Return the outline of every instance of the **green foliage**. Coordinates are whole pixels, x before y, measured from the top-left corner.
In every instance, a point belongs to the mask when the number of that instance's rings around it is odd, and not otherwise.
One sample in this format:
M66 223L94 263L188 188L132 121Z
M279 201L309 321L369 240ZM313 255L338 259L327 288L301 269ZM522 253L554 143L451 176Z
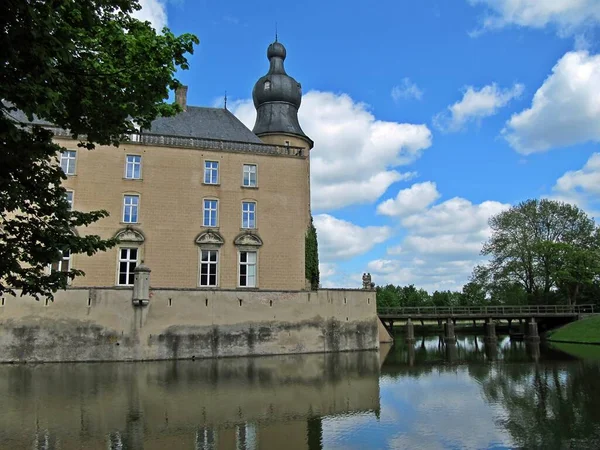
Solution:
M305 278L310 282L311 288L314 290L318 289L320 280L319 264L318 249L317 232L313 222L312 215L311 217L311 221L306 233L305 240Z
M574 205L548 200L527 200L491 218L492 237L483 247L482 254L491 257L489 265L477 268L473 275L473 281L478 280L488 296L502 303L553 303L562 302L575 303L583 289L596 283L600 274L600 234L593 221L581 210Z
M434 306L467 306L474 303L469 303L470 299L463 293L450 291L436 291L430 294L424 289L417 289L414 285L404 286L405 287L390 285L376 287L377 297L377 306L379 310L384 308L397 307Z
M52 2L8 0L0 3L0 100L0 149L2 157L0 170L0 293L21 289L23 294L52 297L55 290L66 287L68 279L84 274L77 269L66 273L46 273L47 266L60 257L60 252L68 249L73 253L93 254L113 246L116 241L92 235L80 236L72 231L75 227L84 227L108 215L106 211L79 212L69 211L64 189L60 185L65 176L57 164L56 155L62 149L52 141L53 134L36 126L24 127L13 119L16 110L22 110L30 120L38 118L70 131L81 147L93 149L95 144L118 145L138 126L147 127L157 115L171 115L179 110L174 104L164 104L171 90L179 85L174 76L177 69L188 69L185 53L191 53L198 38L188 34L176 37L166 28L158 35L149 23L131 18L131 12L140 8L137 0L57 0Z

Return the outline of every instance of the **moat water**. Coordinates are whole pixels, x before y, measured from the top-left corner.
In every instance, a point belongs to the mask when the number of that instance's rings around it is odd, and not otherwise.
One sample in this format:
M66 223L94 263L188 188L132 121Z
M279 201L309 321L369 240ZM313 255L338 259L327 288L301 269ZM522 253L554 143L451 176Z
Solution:
M437 336L418 338L413 346L399 342L378 352L167 362L84 364L0 365L0 449L87 449L117 450L165 449L169 450L264 449L497 449L512 448L541 449L600 449L600 352L595 347L569 346L568 353L541 345L528 345L501 337L495 345L486 345L482 337L459 336L456 346L445 346Z

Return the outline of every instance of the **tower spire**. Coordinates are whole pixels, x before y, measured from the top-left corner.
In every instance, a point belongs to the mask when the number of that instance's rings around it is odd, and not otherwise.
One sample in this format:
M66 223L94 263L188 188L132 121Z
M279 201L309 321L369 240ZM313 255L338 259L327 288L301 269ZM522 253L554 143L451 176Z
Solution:
M275 42L278 42L278 34L277 21L275 24Z
M305 141L311 149L314 143L303 131L298 120L298 110L301 104L302 92L300 83L286 73L284 66L284 62L286 58L286 50L282 43L276 41L270 44L267 50L267 57L269 61L269 71L256 82L253 91L253 102L257 111L256 122L252 131L263 140L268 139L270 144L278 142L282 145L289 138L283 139L287 136L297 137Z

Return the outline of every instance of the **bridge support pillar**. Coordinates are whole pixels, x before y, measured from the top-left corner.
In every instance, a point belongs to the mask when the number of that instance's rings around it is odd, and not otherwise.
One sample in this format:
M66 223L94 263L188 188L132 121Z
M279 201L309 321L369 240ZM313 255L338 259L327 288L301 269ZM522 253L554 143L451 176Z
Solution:
M497 358L498 350L497 345L497 341L493 340L491 341L489 340L485 340L484 349L485 354L487 359L490 361L495 361Z
M490 341L488 342L497 341L496 328L495 322L494 322L491 318L486 320L485 327L485 341Z
M531 318L530 322L527 325L527 339L531 341L538 341L540 340L538 332L538 327L535 318Z
M456 342L456 338L454 330L454 324L452 320L453 319L448 318L444 325L444 341L447 342L455 343Z
M405 340L412 343L415 339L414 334L414 326L410 318L407 321L405 328Z
M523 335L521 336L526 336L527 332L526 327L526 323L519 319L519 334Z

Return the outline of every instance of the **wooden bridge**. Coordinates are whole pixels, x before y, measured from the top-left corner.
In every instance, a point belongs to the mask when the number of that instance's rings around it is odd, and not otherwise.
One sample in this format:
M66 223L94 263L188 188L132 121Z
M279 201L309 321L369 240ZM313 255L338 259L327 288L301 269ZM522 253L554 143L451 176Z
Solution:
M583 315L594 314L596 309L594 305L511 305L509 306L485 306L417 307L380 308L378 312L379 317L385 322L392 320L444 320L448 319L457 320L470 320L501 319L508 320L538 318L578 318Z
M499 306L461 306L380 308L378 312L379 317L388 330L392 331L395 322L405 322L405 333L407 339L414 339L414 328L413 321L437 321L441 325L444 321L444 329L445 339L449 341L455 341L454 327L457 321L472 321L475 327L477 321L485 321L485 333L487 339L495 340L495 320L506 320L510 327L512 321L518 321L520 330L517 334L533 339L539 340L538 329L538 321L543 331L581 318L596 313L598 309L595 305L522 305Z

